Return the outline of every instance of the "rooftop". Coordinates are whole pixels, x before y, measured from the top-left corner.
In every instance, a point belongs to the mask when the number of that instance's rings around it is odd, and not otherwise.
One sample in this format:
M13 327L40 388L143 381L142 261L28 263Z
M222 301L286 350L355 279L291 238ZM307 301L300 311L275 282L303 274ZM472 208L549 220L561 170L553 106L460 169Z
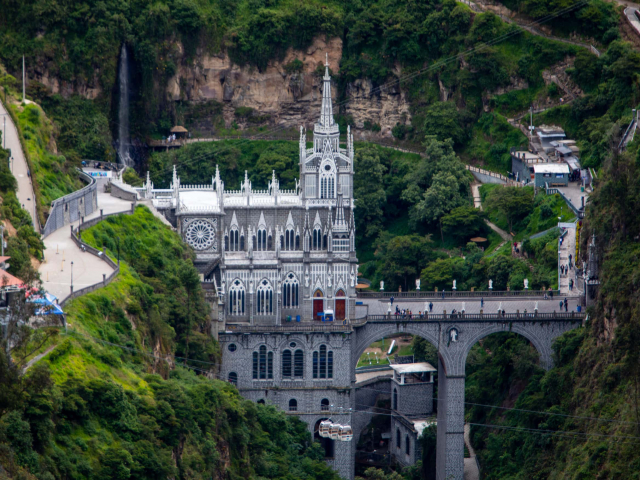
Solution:
M569 166L565 163L547 163L549 164L534 165L533 168L535 173L554 173L569 174Z
M389 366L398 374L418 373L429 372L435 372L438 370L430 364L426 362L418 362L420 363L402 364L393 364Z

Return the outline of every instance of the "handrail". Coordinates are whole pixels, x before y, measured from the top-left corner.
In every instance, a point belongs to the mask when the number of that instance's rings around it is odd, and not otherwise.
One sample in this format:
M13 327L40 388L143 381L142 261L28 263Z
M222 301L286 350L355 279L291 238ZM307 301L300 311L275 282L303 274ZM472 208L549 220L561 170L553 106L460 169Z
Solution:
M456 321L489 323L502 322L508 323L513 322L570 322L580 321L585 318L586 313L568 312L539 313L535 312L517 313L467 314L459 312L452 314L437 314L425 313L421 315L412 314L412 315L391 314L383 315L369 315L364 319L367 324L371 322L378 323L392 322L395 323L416 323L449 322Z
M409 298L439 299L446 298L461 298L500 297L543 297L552 293L555 295L559 294L559 290L511 290L503 291L499 290L473 291L457 291L449 290L447 291L419 291L397 292L373 292L361 291L357 292L357 298L388 298L393 297L398 299Z
M106 253L106 249L99 250L83 242L78 232L91 227L108 217L120 215L133 215L135 208L135 203L132 203L131 209L129 210L107 214L87 221L74 230L74 226L70 225L71 233L71 239L82 251L87 252L101 259L115 270L110 275L104 277L103 281L83 288L75 291L71 291L70 295L60 302L60 306L64 307L67 302L107 285L117 276L120 270L119 262L114 262Z

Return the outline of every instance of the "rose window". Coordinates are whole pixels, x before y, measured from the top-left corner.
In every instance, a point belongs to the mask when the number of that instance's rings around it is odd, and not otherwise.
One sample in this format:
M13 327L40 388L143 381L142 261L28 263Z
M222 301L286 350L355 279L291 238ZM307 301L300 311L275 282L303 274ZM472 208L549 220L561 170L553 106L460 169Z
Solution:
M187 229L186 236L187 243L197 250L203 250L209 248L215 240L215 233L212 225L208 222L202 220L198 220L191 223Z

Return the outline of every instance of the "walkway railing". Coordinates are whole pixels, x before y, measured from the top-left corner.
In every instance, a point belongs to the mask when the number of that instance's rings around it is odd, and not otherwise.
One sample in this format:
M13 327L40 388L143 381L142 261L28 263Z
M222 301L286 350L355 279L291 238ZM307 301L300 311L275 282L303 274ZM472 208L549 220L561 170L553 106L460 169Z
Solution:
M82 241L78 232L91 227L108 217L125 214L130 215L134 213L135 207L133 203L131 209L125 211L106 214L83 223L78 228L74 229L73 225L70 226L71 232L71 237L73 241L83 252L87 252L101 259L115 270L108 276L104 275L102 281L78 290L71 290L70 295L65 298L59 305L63 308L69 301L108 285L119 274L119 263L114 262L106 253L105 248L99 250L89 245Z
M567 312L539 313L535 312L478 314L466 314L460 312L453 314L431 314L427 313L420 315L398 315L394 314L380 315L369 315L363 319L365 323L376 322L449 322L454 321L477 322L503 322L507 323L514 322L553 322L582 321L585 317L587 313Z
M394 292L366 292L364 291L356 293L358 298L373 298L388 299L393 296L396 299L404 299L408 298L419 299L439 299L462 298L503 297L543 297L552 293L555 295L559 294L559 290L513 290L501 291L497 290L477 291L455 291L451 290L442 292L424 291Z
M540 322L551 323L582 322L587 315L583 312L567 312L539 313L533 312L517 313L471 314L446 314L400 315L391 314L383 315L369 315L363 318L351 321L321 322L316 321L299 323L295 322L289 324L276 326L258 325L227 325L226 330L219 335L230 334L242 334L301 333L350 333L355 328L363 326L368 323L434 323L443 322L508 323L523 323Z
M548 195L555 194L559 194L564 199L567 204L579 219L583 219L585 215L585 211L575 206L571 201L562 191L557 188L552 188L548 187L548 183L545 183L545 190Z

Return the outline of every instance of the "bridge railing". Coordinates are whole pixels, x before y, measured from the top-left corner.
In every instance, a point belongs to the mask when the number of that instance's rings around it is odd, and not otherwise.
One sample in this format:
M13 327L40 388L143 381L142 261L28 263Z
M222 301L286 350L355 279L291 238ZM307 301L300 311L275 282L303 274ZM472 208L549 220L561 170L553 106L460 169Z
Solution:
M369 315L362 320L365 322L393 322L446 321L489 322L536 321L554 322L579 321L585 318L586 313L582 312L566 312L540 313L534 312L478 314L467 314L459 312L454 314L431 314L427 313L420 315L403 315L399 314L375 315Z
M315 332L328 333L334 332L339 333L348 331L352 331L352 323L343 324L342 322L331 323L323 322L318 322L296 323L298 322L285 325L276 326L260 325L227 325L224 333L274 333L297 332L302 332L311 333Z
M444 298L471 298L494 297L544 297L545 294L549 295L551 292L555 295L559 295L559 290L515 290L499 291L495 290L479 291L451 291L444 291ZM396 299L414 298L419 299L443 299L443 291L425 291L391 292L372 292L362 291L357 294L358 298L389 298L393 296Z

